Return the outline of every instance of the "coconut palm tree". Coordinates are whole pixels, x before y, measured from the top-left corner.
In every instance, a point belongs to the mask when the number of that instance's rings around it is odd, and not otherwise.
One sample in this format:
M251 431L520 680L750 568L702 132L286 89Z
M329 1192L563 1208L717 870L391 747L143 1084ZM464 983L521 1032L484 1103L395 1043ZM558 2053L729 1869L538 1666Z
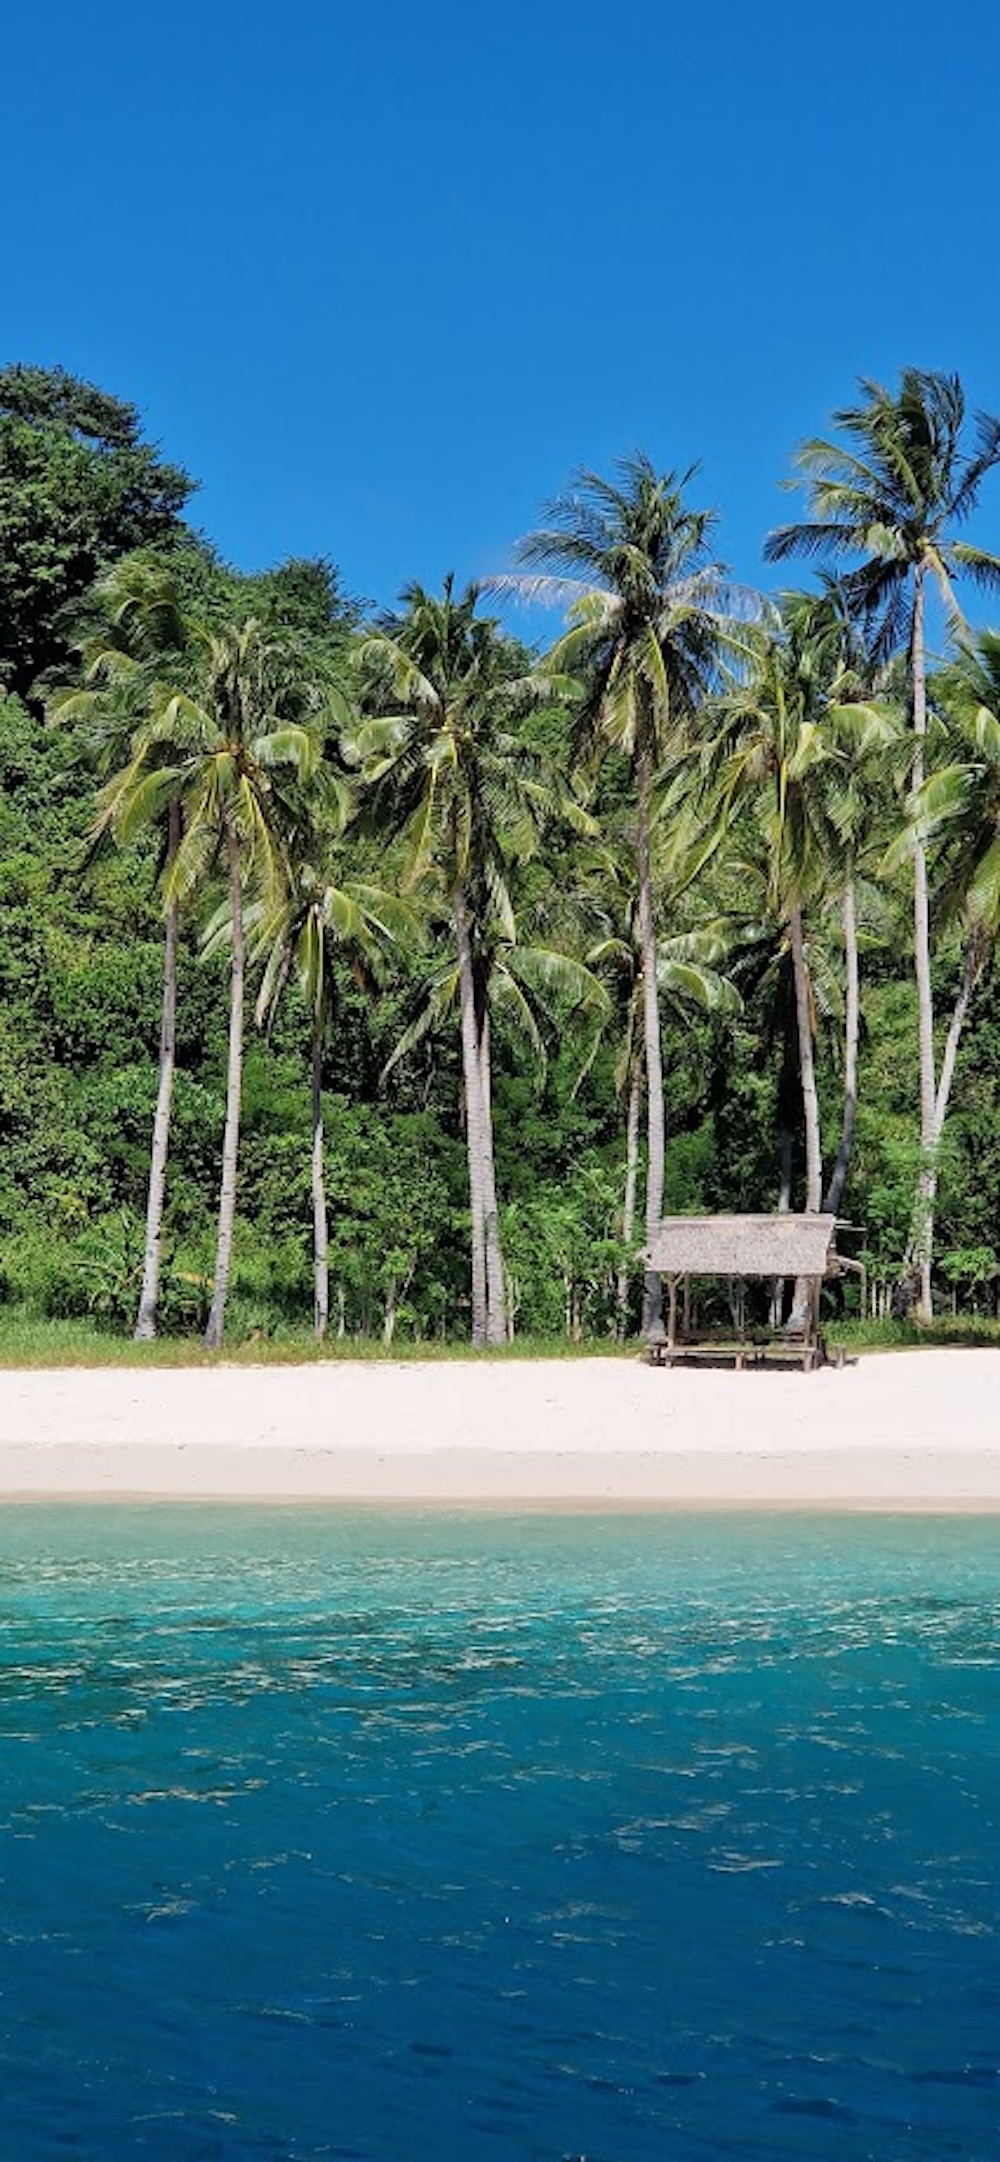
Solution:
M852 1155L857 1106L857 1082L861 1016L859 916L859 881L868 928L881 913L869 874L894 828L900 778L896 765L901 737L896 704L892 694L891 670L879 665L839 581L825 576L822 593L784 595L782 608L800 671L811 677L811 693L829 755L819 777L826 792L829 850L823 878L826 899L840 916L844 963L843 1100L840 1140L822 1204L828 1213L839 1215Z
M723 703L723 725L706 754L705 763L720 841L730 833L741 810L751 807L751 855L759 838L763 841L767 868L767 905L782 926L790 949L794 989L798 1061L805 1135L806 1211L819 1211L822 1197L822 1147L814 1052L814 1008L803 911L816 893L832 848L826 792L820 775L831 754L822 732L810 649L793 638L786 623L747 632L745 679L730 690ZM730 863L740 859L738 838Z
M517 939L510 873L536 850L545 823L556 814L584 832L592 822L517 726L527 714L553 704L568 688L553 677L525 668L522 654L476 611L479 589L473 584L457 597L449 577L439 599L414 584L403 593L403 612L387 618L360 647L359 660L370 714L346 747L371 788L375 817L407 838L403 889L427 882L444 896L458 979L471 1214L472 1335L474 1344L501 1344L506 1334L504 1279L493 1139L490 1024L484 989L490 973L487 957L500 940L513 949Z
M598 1021L602 1035L612 1025L616 1039L615 1083L626 1104L625 1165L621 1222L624 1256L616 1284L617 1334L625 1335L629 1293L630 1264L628 1257L634 1241L642 1099L645 1064L643 1052L644 976L637 898L626 857L605 859L602 887L594 898L595 912L604 918L599 935L586 954L587 965L608 985L607 1021ZM687 1022L693 1010L720 1015L737 1013L742 1003L736 986L723 971L733 946L726 927L716 922L704 922L657 940L657 984L659 1003Z
M859 992L855 862L865 831L867 766L893 741L891 714L864 695L863 653L855 652L837 594L821 596L786 595L771 624L750 628L744 641L743 674L720 703L724 723L705 760L707 796L718 820L715 837L728 840L729 870L752 888L759 873L764 883L763 909L790 954L795 1014L795 1037L805 1136L807 1211L818 1211L823 1203L822 1148L815 1058L816 992L811 956L818 952L816 931L823 911L835 905L842 915L846 967L844 1112L838 1157L825 1199L837 1212L849 1163L856 1107Z
M940 847L939 894L944 929L959 938L961 953L960 975L937 1074L929 1150L921 1188L923 1246L932 1254L941 1143L951 1095L957 1055L972 999L990 964L1000 933L1000 633L989 631L961 643L956 659L932 679L933 702L946 734L944 761L926 779L911 803L911 823L887 856L890 870L917 841L922 848L935 839Z
M827 559L861 558L841 580L850 602L873 628L875 651L881 659L905 648L909 663L912 736L911 786L916 796L924 783L927 724L926 613L928 587L937 589L951 621L959 620L954 585L963 574L985 590L1000 590L1000 558L954 536L975 508L983 479L1000 460L1000 420L982 412L972 416L972 443L965 442L966 403L959 377L907 368L896 392L863 378L860 403L833 416L846 441L810 440L797 453L798 481L808 492L810 520L782 527L770 536L764 552L771 561L804 554ZM919 824L913 828L914 954L918 1004L921 1167L911 1246L921 1318L931 1317L931 1255L927 1242L927 1197L933 1181L936 1078L927 861Z
M946 724L948 757L927 781L913 808L924 836L939 836L944 843L942 897L950 922L964 915L990 940L1000 931L1000 632L990 630L961 643L955 661L937 672L933 682L934 705Z
M579 956L554 945L540 943L537 933L511 941L495 924L482 927L474 948L477 1010L482 1014L481 1068L489 1143L493 1147L492 1104L490 1082L493 1044L506 1041L516 1057L528 1057L540 1087L548 1069L548 1043L565 1039L568 1032L579 1031L584 1044L600 1029L608 999L601 980ZM450 954L424 979L415 1013L386 1064L383 1079L431 1033L449 1026L461 1012L460 970L456 958ZM512 1335L513 1314L505 1292L508 1280L505 1269L504 1334Z
M652 844L654 792L659 774L681 755L712 682L732 603L720 566L709 560L715 514L690 507L685 496L694 472L660 474L643 453L619 461L612 481L583 470L568 493L549 507L547 525L520 544L519 558L535 575L512 580L527 598L559 603L569 610L569 628L548 659L553 670L581 675L587 685L580 738L594 754L613 747L629 761L634 788L634 848L643 995L643 1043L647 1122L646 1236L652 1242L662 1215L665 1136L660 1010ZM658 1275L646 1271L642 1330L649 1337L662 1331L662 1294Z
M242 1081L246 956L244 897L247 886L270 905L283 890L286 876L277 829L283 783L306 780L317 769L325 692L299 642L249 619L210 628L192 619L187 623L187 662L182 683L154 680L149 686L145 713L137 722L128 763L108 785L109 814L124 834L172 801L180 806L180 838L163 882L167 909L203 892L221 869L228 897L206 933L210 948L225 921L230 955L230 1008L226 1098L213 1295L204 1341L207 1349L218 1349L222 1341L231 1266Z
M412 945L417 924L413 908L398 896L347 875L342 842L344 803L340 798L324 828L312 834L291 861L287 888L268 906L252 903L251 944L255 955L266 960L255 1010L259 1024L270 1021L292 979L298 986L310 1020L311 1172L313 1225L314 1325L317 1338L326 1337L329 1316L328 1223L324 1163L325 1146L322 1083L324 1053L339 994L338 964L345 963L367 982L378 975L387 947Z
M94 760L101 771L118 775L103 788L90 848L93 855L109 837L122 844L151 823L159 837L161 878L168 881L181 839L182 817L179 791L122 789L119 770L126 764L159 667L179 668L187 643L187 628L171 577L157 558L137 555L123 559L93 589L78 643L84 687L55 693L48 708L54 719L88 721ZM156 1335L162 1251L162 1231L175 1063L179 905L175 895L166 902L158 1077L150 1153L142 1282L134 1334L136 1340L152 1340Z

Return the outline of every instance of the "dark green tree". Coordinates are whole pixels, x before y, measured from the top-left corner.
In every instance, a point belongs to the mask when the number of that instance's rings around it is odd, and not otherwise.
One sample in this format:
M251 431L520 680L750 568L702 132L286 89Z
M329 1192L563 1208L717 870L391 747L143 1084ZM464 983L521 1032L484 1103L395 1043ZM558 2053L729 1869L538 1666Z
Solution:
M138 548L164 543L180 531L180 516L194 485L184 469L162 461L154 447L144 441L137 409L60 370L14 366L0 371L0 683L24 698L31 695L40 678L66 666L69 649L67 619L70 609L113 562Z

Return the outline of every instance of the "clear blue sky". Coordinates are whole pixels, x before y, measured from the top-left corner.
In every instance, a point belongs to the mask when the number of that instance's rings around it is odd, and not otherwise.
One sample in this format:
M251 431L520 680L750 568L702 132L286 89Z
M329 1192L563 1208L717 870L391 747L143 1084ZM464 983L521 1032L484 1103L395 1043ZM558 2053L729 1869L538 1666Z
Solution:
M509 0L505 8L389 0L366 11L343 0L176 0L164 9L116 0L51 0L12 12L4 28L6 208L0 309L2 357L64 366L141 405L150 434L201 481L193 513L230 559L250 569L294 553L331 555L351 590L389 602L405 579L482 575L509 563L511 544L579 463L599 468L638 445L665 467L702 463L697 496L721 512L720 550L743 580L760 579L760 536L793 508L778 486L796 440L823 427L861 372L892 380L903 363L960 371L971 401L1000 410L1000 192L995 171L1000 19L994 0L965 0L948 12L921 0L730 0L681 8L670 0ZM1000 483L977 530L1000 545Z

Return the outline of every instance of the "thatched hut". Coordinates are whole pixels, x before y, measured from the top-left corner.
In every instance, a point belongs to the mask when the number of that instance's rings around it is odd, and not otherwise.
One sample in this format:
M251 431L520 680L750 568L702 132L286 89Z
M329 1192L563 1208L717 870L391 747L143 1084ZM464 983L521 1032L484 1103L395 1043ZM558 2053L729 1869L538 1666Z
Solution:
M831 1214L781 1214L670 1217L663 1219L658 1235L643 1257L645 1266L662 1274L668 1287L668 1322L665 1336L650 1348L657 1360L671 1365L676 1357L729 1351L738 1366L771 1355L795 1356L807 1371L824 1361L825 1349L819 1326L820 1289L824 1279L838 1275L845 1264L836 1252L836 1220ZM726 1340L692 1330L689 1320L689 1284L692 1276L742 1282L749 1279L794 1280L802 1289L793 1327L748 1330L736 1324ZM678 1289L685 1287L680 1317L678 1313Z

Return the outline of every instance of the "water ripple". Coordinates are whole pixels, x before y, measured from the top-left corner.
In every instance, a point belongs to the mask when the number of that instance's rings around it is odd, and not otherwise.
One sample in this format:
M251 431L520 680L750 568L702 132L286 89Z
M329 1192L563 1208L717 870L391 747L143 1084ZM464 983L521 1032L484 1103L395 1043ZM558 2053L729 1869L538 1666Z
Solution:
M985 2162L995 2152L1000 2004L994 1945L1000 1908L1000 1527L975 1520L402 1518L268 1510L75 1510L12 1510L0 1527L0 2045L8 2150L22 2162L66 2152L191 2157L497 2162L657 2162L746 2156Z

